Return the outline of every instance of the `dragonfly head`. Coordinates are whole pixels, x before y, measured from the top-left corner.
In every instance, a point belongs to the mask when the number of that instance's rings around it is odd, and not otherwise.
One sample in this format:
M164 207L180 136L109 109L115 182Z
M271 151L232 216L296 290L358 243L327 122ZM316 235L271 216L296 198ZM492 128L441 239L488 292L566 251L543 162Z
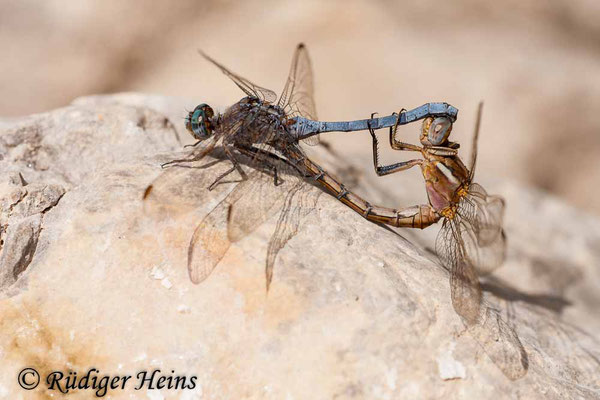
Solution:
M427 117L423 122L420 140L424 146L447 146L452 143L447 140L452 130L452 122L450 118L441 116L443 117Z
M212 108L205 103L199 105L191 112L189 112L185 120L186 128L197 140L204 140L210 137L213 133L214 128L213 123L214 112Z

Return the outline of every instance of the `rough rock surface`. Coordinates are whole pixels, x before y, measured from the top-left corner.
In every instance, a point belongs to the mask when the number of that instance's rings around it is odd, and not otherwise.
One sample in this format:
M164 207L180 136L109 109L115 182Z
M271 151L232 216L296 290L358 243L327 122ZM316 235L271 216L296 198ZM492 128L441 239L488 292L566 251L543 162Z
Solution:
M304 218L299 230L278 255L271 291L266 296L264 270L266 247L277 220L276 214L250 235L232 245L211 276L200 285L192 285L186 271L187 245L197 225L234 187L234 183L220 185L211 193L205 187L228 166L220 162L205 168L173 168L161 171L160 164L182 154L181 145L189 142L180 123L182 105L173 99L128 94L82 98L66 108L17 120L0 121L0 355L0 398L47 398L61 394L43 387L25 393L15 379L22 368L35 367L44 378L50 371L76 371L80 376L93 367L108 375L134 375L158 368L165 375L198 376L194 390L134 390L135 385L109 391L111 398L190 399L272 398L277 399L384 398L600 398L600 318L597 311L600 300L600 221L543 194L507 183L485 186L507 198L506 230L509 240L507 264L483 282L491 327L478 333L466 329L452 309L447 274L429 250L436 227L421 232L384 229L365 220L327 194L319 195L316 208ZM503 373L502 342L493 326L514 329L525 352L518 366L525 375L513 381ZM387 205L404 204L407 193L424 189L410 186L382 187L375 181L355 186L361 194ZM336 163L343 177L345 164L317 148L315 155L329 169ZM144 191L151 182L160 189L155 196L143 202ZM93 391L80 390L69 394L70 398L91 398Z

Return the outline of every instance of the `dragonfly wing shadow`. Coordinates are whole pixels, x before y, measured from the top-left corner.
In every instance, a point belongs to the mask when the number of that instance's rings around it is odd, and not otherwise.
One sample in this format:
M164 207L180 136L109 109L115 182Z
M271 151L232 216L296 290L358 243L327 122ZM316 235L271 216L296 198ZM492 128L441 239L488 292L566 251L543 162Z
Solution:
M482 316L480 322L467 327L467 331L472 338L475 339L494 364L502 371L505 376L511 380L516 380L524 377L527 373L529 366L529 361L527 353L521 342L517 333L507 322L503 320L498 311L484 304L482 306Z

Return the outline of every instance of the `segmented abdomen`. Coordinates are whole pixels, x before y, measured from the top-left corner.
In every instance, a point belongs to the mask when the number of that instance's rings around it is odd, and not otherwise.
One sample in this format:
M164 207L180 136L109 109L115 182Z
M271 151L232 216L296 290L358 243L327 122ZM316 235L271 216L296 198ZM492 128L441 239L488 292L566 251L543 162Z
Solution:
M328 173L321 167L305 156L301 151L292 148L287 151L288 157L311 178L317 182L336 197L340 201L370 221L376 222L398 227L424 228L438 221L440 218L429 205L421 205L404 208L399 210L373 205L356 194L346 189L345 186Z

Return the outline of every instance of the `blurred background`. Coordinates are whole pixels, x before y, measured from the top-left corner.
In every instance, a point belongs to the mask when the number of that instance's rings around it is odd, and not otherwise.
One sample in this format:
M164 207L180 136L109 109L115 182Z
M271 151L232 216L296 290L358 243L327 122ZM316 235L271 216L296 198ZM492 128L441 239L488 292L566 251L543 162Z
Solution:
M68 104L76 97L91 94L136 91L186 98L190 107L204 101L221 110L243 97L241 91L196 52L199 47L234 71L260 85L280 91L286 78L294 46L305 41L312 57L317 105L320 120L365 119L374 111L385 114L433 101L447 101L461 110L454 128L454 139L462 144L464 156L468 155L477 102L485 100L477 173L477 181L511 180L549 191L586 210L600 215L600 118L594 113L600 110L600 3L596 0L547 1L509 0L503 2L410 0L404 1L239 1L65 1L0 0L0 45L4 52L0 60L0 117L10 117L38 113ZM328 135L334 149L355 163L368 179L373 179L370 135L361 133ZM402 179L420 179L419 169L387 178L391 184L402 184ZM418 142L417 126L403 129L406 141ZM386 152L383 161L395 161L405 156ZM424 202L424 192L414 196ZM381 132L382 145L388 142Z

